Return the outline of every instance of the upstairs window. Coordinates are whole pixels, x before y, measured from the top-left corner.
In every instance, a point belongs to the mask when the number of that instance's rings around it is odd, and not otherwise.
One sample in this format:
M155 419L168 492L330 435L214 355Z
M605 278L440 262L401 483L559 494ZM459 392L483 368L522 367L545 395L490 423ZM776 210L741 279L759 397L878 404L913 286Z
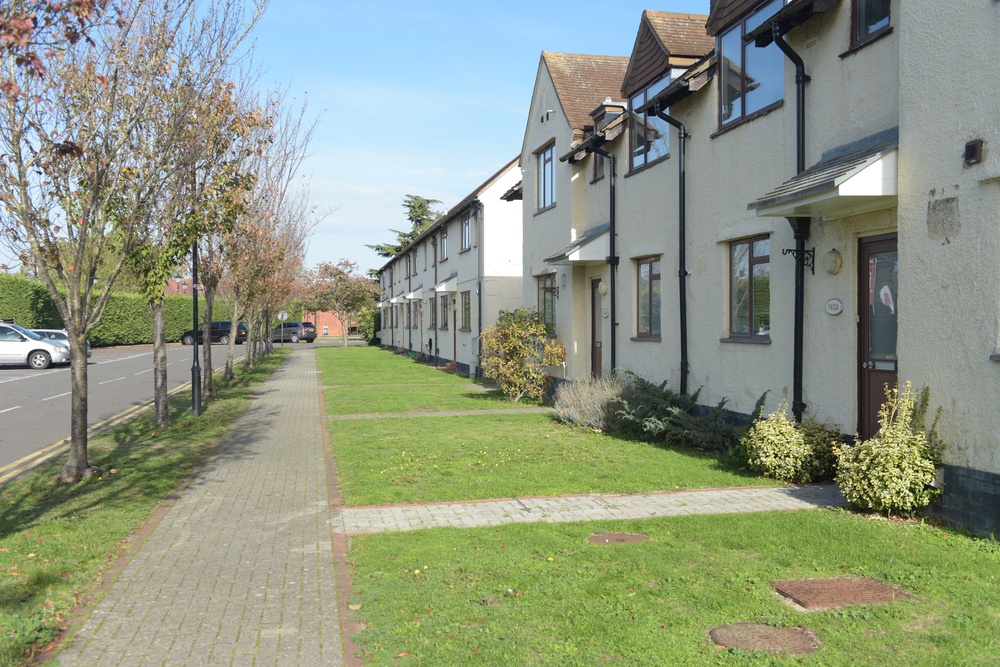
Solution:
M669 124L658 116L637 114L635 110L652 99L671 82L669 75L665 75L631 96L629 100L629 127L631 139L631 149L630 166L632 170L638 169L667 155L669 151Z
M721 74L720 79L720 127L730 125L783 100L785 56L774 42L763 48L756 47L752 42L744 44L744 37L781 9L785 4L784 0L771 0L756 11L749 14L718 38Z
M537 211L542 211L554 206L556 202L555 181L555 148L554 144L544 149L536 155L537 159L537 173L538 177L537 188Z
M448 257L448 234L446 228L441 231L440 236L440 260L446 260Z
M852 47L859 46L887 32L890 27L890 0L852 0Z
M461 251L469 250L472 246L472 224L473 216L471 212L467 212L463 216L461 223Z

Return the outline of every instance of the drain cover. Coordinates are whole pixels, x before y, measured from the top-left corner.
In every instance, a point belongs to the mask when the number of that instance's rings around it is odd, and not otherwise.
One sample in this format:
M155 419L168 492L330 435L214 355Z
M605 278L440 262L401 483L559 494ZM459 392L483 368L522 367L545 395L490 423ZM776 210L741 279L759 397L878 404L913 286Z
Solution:
M607 534L596 534L592 535L587 538L590 542L597 544L618 544L643 542L651 539L644 535L639 534L621 533L609 533Z
M871 579L863 578L831 578L827 579L813 579L774 581L772 584L778 593L808 610L838 607L853 604L890 604L900 598L911 599L909 594Z
M802 627L782 628L751 622L743 622L718 627L711 630L709 634L713 641L720 646L751 651L778 652L798 654L815 652L819 646L810 631Z

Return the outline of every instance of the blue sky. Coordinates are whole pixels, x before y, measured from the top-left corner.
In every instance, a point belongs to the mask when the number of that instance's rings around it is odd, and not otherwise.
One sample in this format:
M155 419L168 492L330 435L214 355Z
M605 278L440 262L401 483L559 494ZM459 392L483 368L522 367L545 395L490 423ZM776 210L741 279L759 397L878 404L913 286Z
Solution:
M708 0L669 0L663 6L625 0L612 2L512 0L508 2L409 1L349 2L342 0L275 0L254 33L254 60L265 69L260 85L287 87L290 104L308 99L310 113L321 117L302 175L311 181L312 201L319 209L337 209L314 230L305 265L345 258L358 262L363 271L386 263L364 244L395 241L390 229L408 228L401 204L406 193L441 200L440 210L453 206L520 151L541 50L608 55L630 55L643 9L708 14Z

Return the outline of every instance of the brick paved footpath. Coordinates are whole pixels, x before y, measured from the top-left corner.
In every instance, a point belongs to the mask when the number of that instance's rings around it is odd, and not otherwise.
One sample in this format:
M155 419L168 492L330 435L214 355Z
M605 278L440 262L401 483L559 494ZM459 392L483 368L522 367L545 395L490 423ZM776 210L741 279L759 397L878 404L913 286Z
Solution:
M263 385L214 458L203 467L138 550L57 660L62 667L203 666L331 666L344 664L333 548L333 536L445 526L470 527L515 522L642 518L673 515L807 509L845 505L834 485L781 488L747 488L625 495L609 494L386 507L331 508L323 449L323 418L314 348L296 349L270 380Z
M330 521L319 384L314 350L296 350L257 394L218 452L198 473L111 586L107 594L83 624L73 642L57 657L60 666L113 667L163 665L196 667L222 665L279 667L341 665L343 661Z

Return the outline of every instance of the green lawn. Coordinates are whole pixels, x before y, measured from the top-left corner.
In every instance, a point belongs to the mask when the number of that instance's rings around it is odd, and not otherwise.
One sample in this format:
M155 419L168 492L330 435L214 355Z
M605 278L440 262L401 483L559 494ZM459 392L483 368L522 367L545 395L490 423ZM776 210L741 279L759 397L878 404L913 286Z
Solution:
M526 401L513 404L497 390L489 390L465 380L461 383L430 382L426 384L409 383L404 385L364 385L335 387L324 390L326 410L329 415L382 414L497 409L515 410L536 406Z
M371 665L684 665L821 665L853 667L865 665L996 665L1000 659L1000 549L995 541L974 540L930 527L885 523L835 511L679 517L634 521L563 524L516 524L478 529L438 529L354 537L351 554L354 620L364 628L353 638ZM804 613L785 605L774 595L770 582L779 578L867 576L915 595L889 606L868 606ZM804 626L814 632L820 647L817 653L793 657L718 648L707 635L714 626L747 621L786 627ZM590 534L613 531L642 533L652 540L635 544L596 545L585 540Z
M0 488L0 629L0 666L28 664L32 655L55 639L71 612L94 596L104 571L160 503L169 497L199 463L209 456L225 435L232 421L245 409L255 384L259 384L277 368L286 353L278 351L253 370L237 369L241 376L233 383L216 382L218 397L206 402L201 417L190 415L190 393L177 394L170 400L171 428L155 427L149 413L88 441L90 462L106 471L104 475L67 486L54 480L63 460L57 460Z
M609 437L560 424L544 414L516 414L506 415L340 420L331 421L329 427L342 491L347 505L424 502L588 493L636 493L657 490L779 484L732 468L714 455Z

